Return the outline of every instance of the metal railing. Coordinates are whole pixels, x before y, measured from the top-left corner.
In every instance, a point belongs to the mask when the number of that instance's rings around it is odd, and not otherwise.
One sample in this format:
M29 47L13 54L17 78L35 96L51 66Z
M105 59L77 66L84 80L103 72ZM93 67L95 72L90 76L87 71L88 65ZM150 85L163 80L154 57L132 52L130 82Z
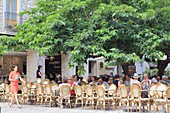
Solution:
M5 26L4 26L7 31L16 32L17 32L16 25L17 27L17 25L22 23L22 16L21 16L17 13L9 12L5 12L4 16L5 14L4 22L5 20Z

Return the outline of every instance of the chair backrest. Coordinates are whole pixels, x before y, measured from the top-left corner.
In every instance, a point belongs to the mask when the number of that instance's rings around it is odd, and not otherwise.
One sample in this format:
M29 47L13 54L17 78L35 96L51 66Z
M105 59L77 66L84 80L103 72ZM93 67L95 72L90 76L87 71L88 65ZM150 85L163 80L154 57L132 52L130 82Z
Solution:
M108 93L110 95L114 95L114 93L115 93L117 88L115 84L113 84L109 86Z
M27 82L27 87L30 88L31 88L32 84L31 82Z
M64 86L61 86L59 90L60 92L60 96L65 97L71 96L70 95L70 91L71 87L67 85L62 85Z
M51 87L53 94L55 94L55 92L59 90L59 88L57 84L52 84Z
M29 90L27 85L22 85L22 94L28 94Z
M81 87L83 91L84 93L85 91L85 89L86 85L82 85Z
M130 88L131 96L134 98L140 98L141 96L141 90L139 86L137 85L131 85Z
M121 85L119 88L119 94L121 98L127 98L129 96L129 92L128 88L124 85Z
M83 92L82 87L78 85L74 85L74 89L76 94L76 96L82 96Z
M106 84L102 84L101 87L104 87L102 88L106 89Z
M149 91L149 95L153 97L156 92L156 90L157 84L153 84L150 88Z
M100 98L104 98L105 96L105 90L101 85L97 85L96 88L96 92L98 97Z
M39 84L37 84L36 92L38 95L42 95L43 93L43 89L41 85Z
M41 77L40 79L39 77L36 82L36 83L40 84L42 81Z
M5 88L5 84L3 83L1 83L0 86L1 89L4 89Z
M31 94L35 94L36 90L37 84L32 84L31 87Z
M48 84L44 86L44 90L46 91L44 91L46 95L52 95L52 92L51 85Z
M91 84L93 85L89 85L94 89L96 88L96 85L95 84ZM87 86L87 85L86 84L86 86Z
M159 99L160 98L164 97L165 93L166 95L167 86L163 84L159 84L161 85L157 85L156 89L156 93Z
M5 85L5 94L9 94L10 92L10 85L6 84Z
M166 91L166 96L169 100L170 98L170 86L169 86Z
M94 89L93 90L92 86L88 85L86 85L85 90L86 95L92 97L93 97L93 93Z
M45 85L50 84L50 80L49 79L45 79L43 83Z

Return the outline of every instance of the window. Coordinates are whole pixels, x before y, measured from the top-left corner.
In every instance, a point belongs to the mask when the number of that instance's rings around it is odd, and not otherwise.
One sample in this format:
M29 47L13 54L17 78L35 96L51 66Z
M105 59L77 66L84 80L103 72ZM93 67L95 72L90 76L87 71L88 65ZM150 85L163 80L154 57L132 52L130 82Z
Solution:
M9 19L16 20L17 6L17 0L6 0L6 17Z

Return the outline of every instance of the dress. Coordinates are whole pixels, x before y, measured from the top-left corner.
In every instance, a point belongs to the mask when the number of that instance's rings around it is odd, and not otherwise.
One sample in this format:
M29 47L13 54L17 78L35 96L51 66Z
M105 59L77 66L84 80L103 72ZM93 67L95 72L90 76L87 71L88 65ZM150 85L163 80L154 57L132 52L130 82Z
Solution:
M14 71L10 73L9 78L11 79L15 79L15 81L13 80L10 81L11 90L12 94L19 92L18 91L18 82L20 77L20 73L18 72L14 72Z

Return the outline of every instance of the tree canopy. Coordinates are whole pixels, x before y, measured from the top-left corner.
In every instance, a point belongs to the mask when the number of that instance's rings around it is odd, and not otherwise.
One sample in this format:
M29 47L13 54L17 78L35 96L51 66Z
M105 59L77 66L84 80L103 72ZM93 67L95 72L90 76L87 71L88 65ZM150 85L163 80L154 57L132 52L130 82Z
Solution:
M35 4L36 7L25 11L20 14L29 17L27 21L17 26L18 32L14 38L10 41L4 37L5 41L1 37L3 44L3 50L9 49L9 45L14 50L19 50L32 49L37 51L41 55L52 55L58 53L64 53L71 52L70 66L73 66L76 62L81 69L84 63L91 55L104 56L107 61L117 63L134 62L138 60L141 56L145 54L149 59L153 60L157 60L159 59L170 50L169 46L170 46L170 0L37 0Z

